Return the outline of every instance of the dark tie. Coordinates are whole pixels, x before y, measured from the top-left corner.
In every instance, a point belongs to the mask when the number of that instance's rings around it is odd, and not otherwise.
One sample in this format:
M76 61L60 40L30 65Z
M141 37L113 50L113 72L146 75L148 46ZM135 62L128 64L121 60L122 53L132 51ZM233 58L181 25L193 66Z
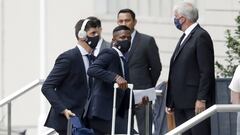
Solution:
M121 56L121 57L123 64L124 72L124 76L125 80L128 80L129 78L129 74L127 61L126 61L125 57Z
M89 66L92 64L95 59L95 56L93 54L90 54L86 55L89 61ZM89 88L91 89L93 85L93 77L89 76L88 81Z
M124 55L125 59L124 57L125 61L128 61L129 54L130 48Z
M174 52L174 60L176 58L176 54L177 55L181 45L181 43L185 36L185 32L180 38L178 42L177 46Z
M91 99L91 93L93 85L94 80L93 77L89 76L88 77L88 84L89 88L88 93L88 98L87 96L88 99L86 104L85 104L83 116L81 117L85 118L87 116L89 104ZM92 54L88 54L86 55L87 57L89 62L89 66L94 62L95 58L96 57Z

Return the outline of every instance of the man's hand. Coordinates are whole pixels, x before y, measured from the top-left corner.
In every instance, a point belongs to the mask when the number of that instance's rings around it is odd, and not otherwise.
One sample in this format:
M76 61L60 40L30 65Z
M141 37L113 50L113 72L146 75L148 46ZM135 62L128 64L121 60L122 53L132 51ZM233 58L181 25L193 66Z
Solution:
M165 110L166 113L169 114L173 114L173 112L174 112L172 108L166 107Z
M72 110L65 109L63 112L64 116L68 119L70 119L71 116L75 116L76 115L72 112L70 111Z
M205 101L197 100L195 104L195 114L199 114L200 113L206 109L206 105Z
M149 103L149 99L148 96L144 96L142 99L141 103L137 104L139 106L145 106Z
M81 38L79 39L79 43L88 53L92 53L93 49L85 42L83 38Z
M128 84L126 80L122 77L118 75L116 76L116 80L115 80L117 84L118 84L120 89L126 90L128 88Z
M147 105L149 103L149 99L148 96L144 96L142 99L141 105L142 104L143 105Z

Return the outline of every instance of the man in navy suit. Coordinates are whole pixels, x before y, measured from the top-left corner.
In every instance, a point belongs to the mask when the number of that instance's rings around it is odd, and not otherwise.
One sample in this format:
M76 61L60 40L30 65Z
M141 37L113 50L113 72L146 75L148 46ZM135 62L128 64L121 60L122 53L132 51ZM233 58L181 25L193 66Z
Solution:
M88 76L86 73L90 63L88 57L96 48L99 38L98 30L97 28L97 24L93 21L87 19L78 21L75 27L75 35L78 41L76 47L65 52L58 56L55 62L55 64L52 70L45 81L42 87L42 92L50 103L51 104L51 108L46 121L45 126L53 128L61 135L66 135L67 125L67 120L72 116L77 116L81 118L82 116L89 92L89 83L90 81Z
M137 24L137 20L135 16L135 13L130 9L122 9L118 12L117 21L118 25L125 25L130 28L131 32L131 46L128 53L126 54L129 70L129 81L134 85L134 89L146 89L150 88L155 87L156 84L160 75L162 68L158 48L154 38L153 37L139 32L135 29L135 25ZM135 109L136 118L137 120L138 128L140 135L144 135L147 133L146 132L150 135L152 134L152 110L151 103L150 101L148 106L145 106L137 105ZM146 123L145 117L146 115L147 107L148 107L149 111L149 122ZM145 129L146 125L149 125L149 130Z
M92 65L88 68L88 75L94 77L94 84L91 95L90 100L89 110L87 115L90 128L93 128L96 135L102 135L111 133L111 127L113 100L113 87L114 83L118 84L120 88L117 91L116 110L116 133L121 133L122 134L126 133L127 123L120 123L123 125L119 125L118 118L120 117L124 117L124 111L128 108L129 98L129 91L125 89L127 89L128 74L128 70L124 55L128 50L130 46L131 42L131 33L129 28L125 26L118 26L113 30L113 34L112 43L113 46L114 47L102 50Z
M198 12L197 8L190 3L186 2L182 2L174 7L174 22L176 27L180 30L184 32L182 37L181 37L173 54L170 62L170 66L169 77L168 81L166 109L167 113L174 113L176 125L178 126L203 111L207 108L214 104L215 98L215 89L214 66L214 56L213 43L211 38L207 31L202 28L197 22L198 18ZM184 135L211 135L210 124L210 119L207 119L184 133Z

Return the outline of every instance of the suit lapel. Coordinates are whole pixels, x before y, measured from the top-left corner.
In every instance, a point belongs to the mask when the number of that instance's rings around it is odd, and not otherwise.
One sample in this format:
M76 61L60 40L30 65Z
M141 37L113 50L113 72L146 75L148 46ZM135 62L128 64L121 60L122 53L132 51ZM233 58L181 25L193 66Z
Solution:
M173 55L172 60L171 61L174 62L184 47L190 39L192 35L196 31L196 29L198 29L199 28L199 25L196 26L190 33L187 37L183 42L177 52L174 52L174 54L176 53L176 55ZM180 44L178 43L178 44ZM176 50L175 50L176 51ZM174 57L175 56L175 57Z
M78 47L75 47L74 50L78 61L80 68L79 66L80 70L83 70L83 72L85 75L83 79L84 79L85 84L86 83L87 86L87 81L85 81L86 80L87 80L85 67L82 55ZM75 64L77 64L76 62Z
M139 45L140 35L141 37L140 33L139 33L136 31L135 37L134 37L131 48L130 49L128 57L128 62L130 60L137 46L138 43Z
M191 35L191 33L190 33L183 42L180 46L180 48L174 53L176 53L174 59L175 60L179 54L186 44L186 42L190 39Z
M116 50L112 48L113 52L113 54L117 56L118 60L117 58L117 63L119 63L118 67L120 70L120 74L121 72L120 76L123 76L123 72L122 67L123 69L121 62L121 58Z
M106 44L107 44L105 40L103 39L100 49L100 51L108 47L107 46Z

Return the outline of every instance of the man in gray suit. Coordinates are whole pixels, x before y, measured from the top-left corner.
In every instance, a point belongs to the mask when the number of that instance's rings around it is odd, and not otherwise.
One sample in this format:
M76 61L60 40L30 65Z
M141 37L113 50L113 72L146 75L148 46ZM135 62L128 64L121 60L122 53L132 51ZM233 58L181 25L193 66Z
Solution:
M134 28L137 22L135 18L135 13L130 9L123 9L118 12L117 21L118 25L125 25L130 28L131 32L131 46L128 52L125 57L126 57L128 61L129 73L129 81L134 84L134 89L146 89L150 88L155 87L155 86L160 75L161 70L162 68L159 55L158 48L154 39L152 36L146 35L138 32ZM135 112L137 120L138 126L138 128L140 135L145 135L146 133L145 126L146 128L145 118L146 108L147 107L143 106L136 105ZM150 114L149 117L149 134L151 135L152 133L152 113L151 102L149 105Z
M97 45L93 53L95 57L96 56L97 56L98 53L102 50L106 48L110 48L110 46L111 44L102 38L101 34L102 32L102 28L100 19L97 19L99 18L93 16L89 16L87 19L91 20L92 22L93 20L96 25L97 23L97 33L100 37Z

